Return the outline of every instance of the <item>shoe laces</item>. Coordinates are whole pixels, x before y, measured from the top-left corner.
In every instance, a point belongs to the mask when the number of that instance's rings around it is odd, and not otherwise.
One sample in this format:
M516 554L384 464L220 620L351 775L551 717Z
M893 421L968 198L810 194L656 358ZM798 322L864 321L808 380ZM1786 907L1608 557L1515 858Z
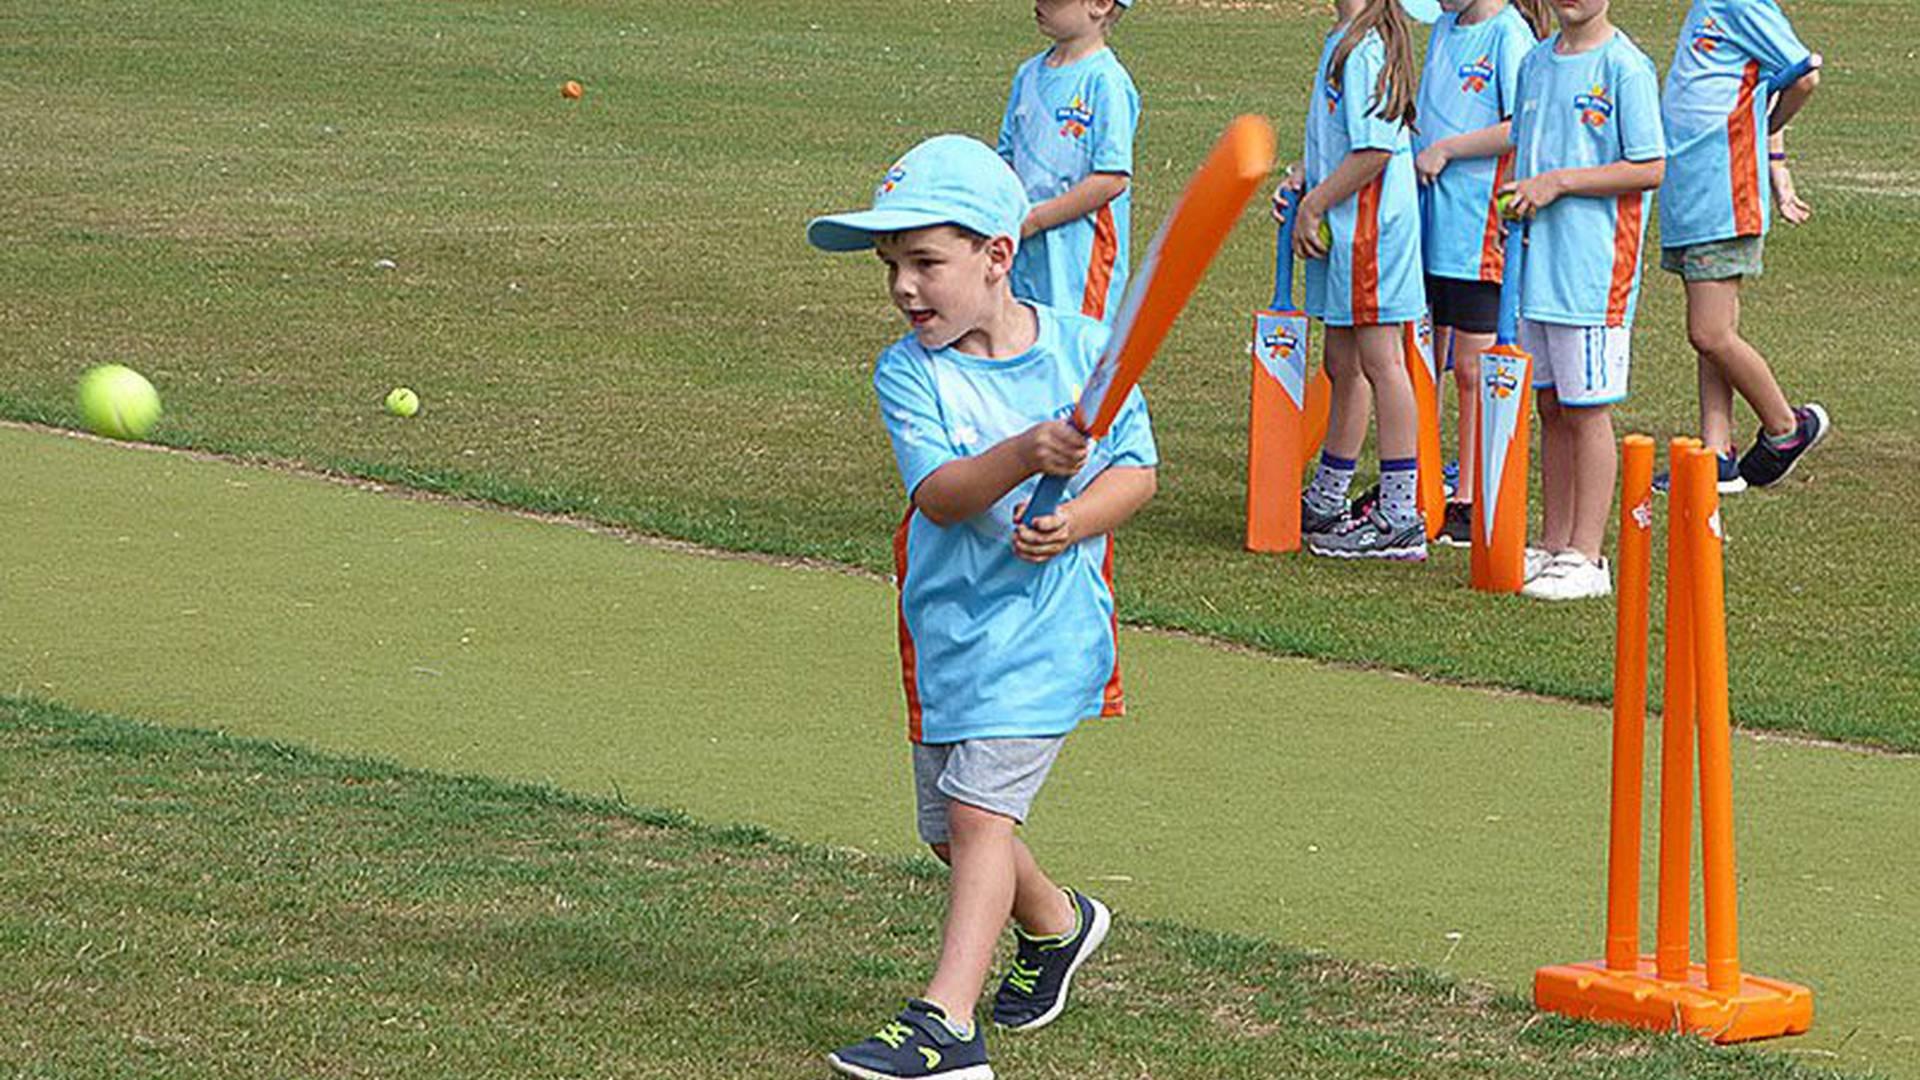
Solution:
M1043 970L1037 963L1030 966L1023 963L1019 957L1015 957L1006 977L1006 984L1023 994L1031 995L1036 992L1038 980Z

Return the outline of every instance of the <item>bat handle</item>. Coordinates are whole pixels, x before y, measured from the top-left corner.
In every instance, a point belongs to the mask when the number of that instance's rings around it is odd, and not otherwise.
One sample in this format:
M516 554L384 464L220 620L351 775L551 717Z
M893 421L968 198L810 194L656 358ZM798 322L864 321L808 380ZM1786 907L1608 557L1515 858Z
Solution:
M1070 477L1057 474L1047 474L1042 477L1026 507L1019 523L1023 525L1028 524L1038 518L1052 514L1057 508L1064 494L1067 483Z
M1506 240L1503 279L1500 292L1497 325L1497 341L1502 344L1513 345L1517 339L1517 324L1521 298L1522 268L1524 254L1526 225L1520 222L1509 222Z
M1274 295L1269 309L1277 311L1292 309L1293 275L1293 263L1292 240L1299 193L1290 188L1282 188L1280 196L1284 217L1277 230L1274 284Z

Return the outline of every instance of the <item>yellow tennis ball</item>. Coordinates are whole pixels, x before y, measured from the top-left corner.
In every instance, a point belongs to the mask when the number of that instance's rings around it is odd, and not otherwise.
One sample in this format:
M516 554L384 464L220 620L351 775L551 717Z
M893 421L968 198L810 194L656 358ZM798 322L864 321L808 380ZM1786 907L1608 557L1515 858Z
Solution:
M88 429L101 436L132 440L144 439L152 430L162 411L158 392L144 376L123 365L110 364L93 367L83 375L77 387L77 400L83 420Z
M385 407L389 413L401 417L412 417L419 411L420 403L418 395L407 387L396 387L385 397Z
M1495 201L1496 211L1499 217L1507 221L1517 220L1517 215L1513 208L1513 203L1516 192L1509 191L1497 195Z
M1333 232L1329 223L1326 219L1322 219L1318 232L1319 239L1323 247L1330 250L1333 245Z

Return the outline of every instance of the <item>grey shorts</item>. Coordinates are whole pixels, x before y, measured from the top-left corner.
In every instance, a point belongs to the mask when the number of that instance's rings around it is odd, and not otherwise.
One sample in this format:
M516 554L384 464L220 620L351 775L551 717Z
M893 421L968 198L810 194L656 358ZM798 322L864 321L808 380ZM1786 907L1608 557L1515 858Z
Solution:
M1064 735L1044 738L997 738L972 740L949 744L914 744L912 748L918 830L922 840L929 845L946 843L949 839L948 804L954 800L1023 822L1064 743Z
M1664 247L1661 252L1660 264L1663 269L1680 275L1685 282L1710 281L1759 276L1763 273L1764 236L1748 236L1675 247Z

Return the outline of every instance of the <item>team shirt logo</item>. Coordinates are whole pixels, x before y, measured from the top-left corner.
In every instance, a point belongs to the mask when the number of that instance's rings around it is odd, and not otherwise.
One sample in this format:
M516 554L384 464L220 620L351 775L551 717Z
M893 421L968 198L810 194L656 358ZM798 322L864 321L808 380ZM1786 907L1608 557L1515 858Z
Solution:
M1083 137L1095 118L1091 110L1080 95L1076 94L1071 103L1055 112L1054 119L1062 125L1058 133L1063 137L1078 139Z
M1327 109L1330 114L1337 111L1342 97L1342 91L1338 80L1333 78L1330 73L1325 89L1325 96L1327 104Z
M904 168L897 163L888 170L876 191L876 198L889 194L898 184L904 180L906 173Z
M1694 32L1692 38L1692 47L1697 51L1704 54L1711 54L1726 42L1726 34L1717 20L1709 15Z
M1457 70L1457 75L1462 81L1462 93L1482 93L1496 74L1488 54L1484 54L1472 62L1460 65Z
M1574 106L1581 116L1581 122L1588 127L1600 128L1606 125L1614 111L1614 105L1605 86L1596 84L1588 92L1575 97Z

